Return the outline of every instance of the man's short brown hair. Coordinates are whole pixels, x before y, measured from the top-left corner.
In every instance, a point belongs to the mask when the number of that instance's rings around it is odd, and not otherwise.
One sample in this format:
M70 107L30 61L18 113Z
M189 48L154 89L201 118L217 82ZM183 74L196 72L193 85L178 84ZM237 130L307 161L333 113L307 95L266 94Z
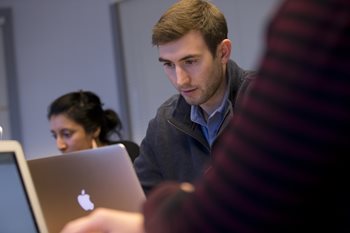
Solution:
M158 22L153 26L152 43L155 47L179 39L191 31L199 31L202 35L209 49L215 58L217 45L221 43L221 41L227 38L228 30L226 20L222 12L213 4L205 0L180 0L169 8L161 17Z

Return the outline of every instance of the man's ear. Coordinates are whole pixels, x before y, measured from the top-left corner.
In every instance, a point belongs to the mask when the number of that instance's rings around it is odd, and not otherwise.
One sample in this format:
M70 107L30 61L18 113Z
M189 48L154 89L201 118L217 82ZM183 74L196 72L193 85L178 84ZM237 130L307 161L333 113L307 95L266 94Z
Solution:
M221 60L222 63L227 63L230 58L231 50L231 41L228 39L224 39L220 44L218 47L218 55Z

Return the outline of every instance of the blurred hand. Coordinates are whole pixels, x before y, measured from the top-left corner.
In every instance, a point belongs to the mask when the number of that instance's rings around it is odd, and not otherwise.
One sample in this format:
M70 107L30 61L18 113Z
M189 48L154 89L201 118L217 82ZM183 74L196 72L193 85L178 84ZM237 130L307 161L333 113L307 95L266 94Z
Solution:
M113 210L101 208L94 210L90 215L72 221L66 224L64 228L60 233L88 233L97 232L120 233L144 233L143 221L143 215L139 213L133 213Z

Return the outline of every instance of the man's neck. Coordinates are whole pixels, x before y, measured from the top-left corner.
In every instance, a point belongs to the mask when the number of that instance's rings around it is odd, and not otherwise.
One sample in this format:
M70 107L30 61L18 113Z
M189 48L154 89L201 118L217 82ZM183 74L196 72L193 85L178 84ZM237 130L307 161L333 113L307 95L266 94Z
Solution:
M212 96L211 100L210 100L203 104L199 106L202 110L203 114L206 120L216 109L220 108L219 107L222 103L223 102L227 92L228 92L228 79L217 91L214 96Z

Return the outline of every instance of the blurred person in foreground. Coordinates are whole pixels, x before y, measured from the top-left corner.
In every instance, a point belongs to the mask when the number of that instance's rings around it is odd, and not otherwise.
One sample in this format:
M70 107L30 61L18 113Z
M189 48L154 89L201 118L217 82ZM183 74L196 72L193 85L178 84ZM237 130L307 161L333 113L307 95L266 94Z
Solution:
M350 0L286 0L281 5L269 25L267 33L266 50L262 59L257 78L248 95L243 101L240 110L220 138L214 154L212 169L196 185L185 184L165 183L152 192L145 203L143 214L128 213L103 209L96 210L89 216L73 221L66 226L62 233L99 232L145 232L149 233L188 232L350 232L350 195L348 187L349 180L350 104Z

